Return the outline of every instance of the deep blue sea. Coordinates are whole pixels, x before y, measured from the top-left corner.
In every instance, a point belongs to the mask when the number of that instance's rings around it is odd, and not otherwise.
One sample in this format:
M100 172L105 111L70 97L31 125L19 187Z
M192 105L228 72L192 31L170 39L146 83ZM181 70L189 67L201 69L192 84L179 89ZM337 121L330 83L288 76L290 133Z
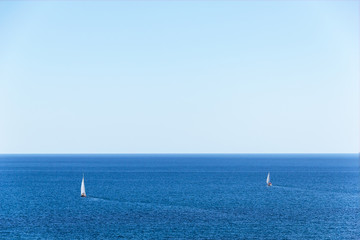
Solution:
M154 154L125 155L0 155L0 239L360 239L360 188L359 155L354 154ZM80 189L83 172L84 173L87 198L80 198ZM267 187L265 182L268 171L271 173L272 187Z

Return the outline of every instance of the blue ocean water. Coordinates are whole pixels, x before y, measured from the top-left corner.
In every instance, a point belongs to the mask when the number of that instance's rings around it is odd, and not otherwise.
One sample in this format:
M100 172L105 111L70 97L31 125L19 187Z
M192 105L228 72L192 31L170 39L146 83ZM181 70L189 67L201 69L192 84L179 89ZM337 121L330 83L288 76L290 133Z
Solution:
M360 239L360 188L359 155L355 154L185 154L155 154L125 155L0 155L0 239ZM80 198L80 185L84 172L87 198ZM265 182L268 170L271 172L273 187L267 187Z

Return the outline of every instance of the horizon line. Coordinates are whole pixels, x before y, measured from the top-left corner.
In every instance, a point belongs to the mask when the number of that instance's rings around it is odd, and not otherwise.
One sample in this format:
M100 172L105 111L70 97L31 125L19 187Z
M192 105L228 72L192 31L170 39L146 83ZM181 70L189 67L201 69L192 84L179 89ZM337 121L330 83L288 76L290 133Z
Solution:
M267 152L261 153L251 152L235 153L213 152L205 153L207 152L201 153L175 153L177 152L171 153L157 153L153 152L155 153L0 153L0 155L203 155L207 154L209 155L214 154L214 155L218 154L229 155L252 154L360 154L360 152L306 152L302 153L296 152Z

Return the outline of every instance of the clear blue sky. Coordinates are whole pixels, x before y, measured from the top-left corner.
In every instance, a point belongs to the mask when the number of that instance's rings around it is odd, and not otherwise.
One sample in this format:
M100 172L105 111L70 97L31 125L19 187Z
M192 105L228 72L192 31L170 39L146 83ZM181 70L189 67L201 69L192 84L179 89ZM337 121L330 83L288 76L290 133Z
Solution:
M153 1L149 2L99 1L54 2L38 1L0 1L0 153L222 153L321 152L359 152L359 1L197 1Z

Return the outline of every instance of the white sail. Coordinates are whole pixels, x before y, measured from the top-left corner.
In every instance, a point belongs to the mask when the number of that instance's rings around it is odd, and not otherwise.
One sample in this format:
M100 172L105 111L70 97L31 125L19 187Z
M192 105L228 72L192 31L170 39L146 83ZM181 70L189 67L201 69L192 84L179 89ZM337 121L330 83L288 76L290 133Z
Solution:
M270 173L268 173L266 183L269 184L270 180Z
M85 189L84 178L84 174L83 177L81 185L81 196L86 196Z

